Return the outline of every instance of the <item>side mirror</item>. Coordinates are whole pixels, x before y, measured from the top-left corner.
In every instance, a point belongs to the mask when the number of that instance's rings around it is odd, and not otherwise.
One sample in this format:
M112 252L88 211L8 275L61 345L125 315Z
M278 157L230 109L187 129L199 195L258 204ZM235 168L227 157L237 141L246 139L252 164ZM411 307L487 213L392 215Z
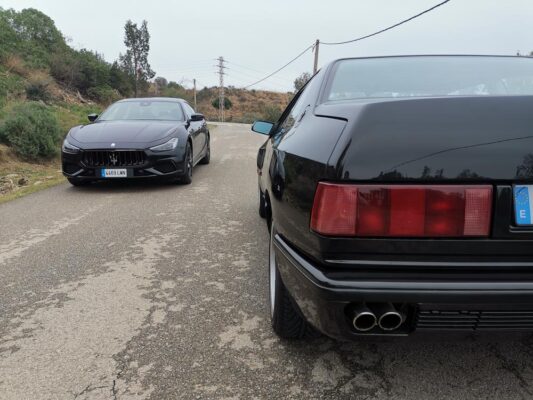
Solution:
M203 121L205 119L204 115L199 113L194 113L196 114L192 114L190 118L190 121L194 122Z
M91 122L93 122L97 119L99 115L97 114L89 114L88 116L88 120Z
M254 122L251 129L255 132L261 134L265 135L269 135L271 131L274 126L274 123L266 121L260 121L260 120Z

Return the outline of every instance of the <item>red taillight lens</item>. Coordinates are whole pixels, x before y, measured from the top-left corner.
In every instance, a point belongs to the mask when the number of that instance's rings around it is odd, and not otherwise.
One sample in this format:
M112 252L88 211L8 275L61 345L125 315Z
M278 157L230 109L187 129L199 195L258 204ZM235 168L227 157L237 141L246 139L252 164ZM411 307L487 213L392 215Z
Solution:
M357 196L357 188L353 186L343 186L322 183L318 185L311 218L311 228L325 235L346 236L355 236Z
M485 237L489 235L492 206L492 187L487 185L475 186L429 185L350 185L326 183L320 183L317 188L311 218L311 229L321 234L331 236L396 237L459 237L472 236Z

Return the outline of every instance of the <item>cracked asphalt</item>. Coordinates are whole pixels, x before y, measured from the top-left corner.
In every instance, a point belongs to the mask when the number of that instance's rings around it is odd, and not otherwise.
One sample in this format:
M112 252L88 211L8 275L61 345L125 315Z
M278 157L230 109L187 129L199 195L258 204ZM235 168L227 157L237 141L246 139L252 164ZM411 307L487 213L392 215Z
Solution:
M268 320L267 283L268 232L257 212L256 151L264 138L251 134L247 125L225 124L213 130L212 164L195 168L193 185L106 182L76 189L65 184L0 206L0 399L510 399L533 399L533 342L529 336L518 339L394 340L376 342L340 343L326 338L297 342L280 341L271 331Z

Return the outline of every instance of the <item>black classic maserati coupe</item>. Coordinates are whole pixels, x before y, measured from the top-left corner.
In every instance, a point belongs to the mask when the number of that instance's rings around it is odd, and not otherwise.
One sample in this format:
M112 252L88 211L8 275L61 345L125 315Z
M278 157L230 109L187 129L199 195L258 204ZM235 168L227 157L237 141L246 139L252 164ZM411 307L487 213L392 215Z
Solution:
M65 138L62 148L62 165L63 173L72 185L78 186L98 180L145 178L158 178L175 181L187 184L191 182L193 168L197 163L208 164L210 160L210 135L204 116L195 112L185 100L169 98L139 98L119 101L113 104L100 115L89 115L90 124L73 127Z
M365 335L406 335L425 332L533 331L533 58L523 57L475 56L402 56L337 60L326 66L296 95L277 123L257 121L252 129L269 137L258 153L260 214L266 218L271 233L269 266L271 319L274 332L285 338L298 338L318 331L335 338L355 338Z

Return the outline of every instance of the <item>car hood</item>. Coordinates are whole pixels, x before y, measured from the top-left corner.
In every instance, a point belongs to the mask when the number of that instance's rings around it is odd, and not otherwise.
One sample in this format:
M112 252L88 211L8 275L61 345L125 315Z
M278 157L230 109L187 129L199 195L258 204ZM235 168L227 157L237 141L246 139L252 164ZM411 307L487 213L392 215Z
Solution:
M183 123L176 121L102 121L96 123L78 127L73 129L69 134L73 139L80 144L92 145L95 144L108 144L115 143L117 147L126 143L149 143L159 141L165 138L174 132L176 128Z

